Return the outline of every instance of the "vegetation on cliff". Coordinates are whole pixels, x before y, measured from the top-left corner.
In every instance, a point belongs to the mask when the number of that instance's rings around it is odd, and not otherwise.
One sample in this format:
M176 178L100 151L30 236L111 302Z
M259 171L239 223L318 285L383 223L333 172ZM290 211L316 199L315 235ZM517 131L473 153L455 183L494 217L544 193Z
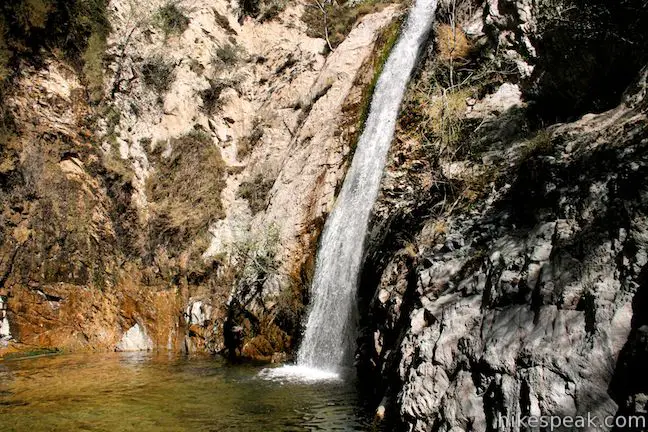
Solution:
M0 84L10 78L19 65L20 61L35 62L42 60L41 49L59 54L70 64L83 73L87 81L89 94L95 99L100 98L103 75L103 58L107 37L111 28L106 10L107 0L18 0L3 3L0 7Z
M333 2L314 0L312 4L307 5L301 18L308 28L308 34L312 37L325 39L328 45L331 50L335 48L344 40L355 24L361 17L370 13L378 11L388 5L390 2L374 0L356 2L350 6L344 2Z
M206 239L196 242L199 235L208 236L208 227L224 215L220 196L225 184L225 166L219 150L204 132L195 131L187 135L174 139L167 143L159 142L151 153L154 165L154 172L148 180L147 195L151 201L150 241L158 247L165 247L171 256L176 255L188 249L197 254L193 259L198 258L206 248Z

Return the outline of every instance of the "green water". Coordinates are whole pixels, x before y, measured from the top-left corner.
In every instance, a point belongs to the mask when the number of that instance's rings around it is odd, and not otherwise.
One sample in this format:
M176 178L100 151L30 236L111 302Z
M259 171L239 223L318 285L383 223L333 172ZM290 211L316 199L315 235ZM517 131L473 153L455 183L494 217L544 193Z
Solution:
M353 383L349 381L309 384L267 381L256 377L261 368L246 366L233 366L215 358L190 358L157 354L115 354L100 355L66 355L0 362L0 431L210 431L214 432L241 431L280 432L317 431L368 431L370 426Z

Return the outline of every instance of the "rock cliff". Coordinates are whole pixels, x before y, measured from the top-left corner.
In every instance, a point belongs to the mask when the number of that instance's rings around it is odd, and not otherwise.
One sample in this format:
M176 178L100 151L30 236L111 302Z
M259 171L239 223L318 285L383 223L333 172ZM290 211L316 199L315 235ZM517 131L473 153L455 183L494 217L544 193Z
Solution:
M553 58L559 50L587 49L609 23L586 22L590 34L567 33L552 13L560 14L577 28L584 23L568 12L568 1L549 14L542 3L490 1L480 4L447 5L440 13L437 37L411 86L375 213L364 277L361 286L365 313L358 362L367 379L381 384L372 387L380 404L378 413L404 431L509 431L527 430L513 419L528 416L585 416L646 415L646 383L636 366L645 358L646 184L644 171L648 139L646 88L648 72L632 59L626 62L589 53L592 69ZM608 60L628 73L601 87L591 86L609 75ZM624 6L606 10L616 23L623 21ZM635 35L637 45L645 42L641 30L624 28ZM596 13L599 5L578 13ZM578 78L580 87L564 87ZM562 76L578 69L580 76ZM583 53L569 61L579 62Z
M280 0L102 1L31 0L14 2L0 10L0 354L17 349L213 351L268 361L284 360L298 343L318 238L348 165L381 63L398 33L403 6L397 2L285 2ZM521 427L498 420L533 415L647 415L648 383L642 371L647 356L646 277L648 230L648 100L648 10L642 0L623 0L612 6L601 0L459 0L441 2L435 30L406 94L378 201L374 208L360 288L360 335L356 359L359 372L388 429L414 431L518 431Z
M308 2L265 4L251 11L248 4L227 1L153 2L112 1L104 5L108 30L103 41L94 29L73 53L84 60L80 67L66 55L41 49L40 54L19 52L17 46L34 43L59 18L56 2L42 1L44 20L29 5L12 13L25 13L32 30L26 34L7 17L1 22L11 30L6 43L16 54L6 66L15 68L3 83L2 202L0 269L3 349L26 349L33 346L70 350L105 349L163 349L219 352L228 347L233 354L269 359L277 352L289 353L298 330L317 237L343 175L381 56L397 31L398 5L381 4L365 10L349 7L348 22L328 39L318 33L321 18ZM93 64L95 44L103 49Z

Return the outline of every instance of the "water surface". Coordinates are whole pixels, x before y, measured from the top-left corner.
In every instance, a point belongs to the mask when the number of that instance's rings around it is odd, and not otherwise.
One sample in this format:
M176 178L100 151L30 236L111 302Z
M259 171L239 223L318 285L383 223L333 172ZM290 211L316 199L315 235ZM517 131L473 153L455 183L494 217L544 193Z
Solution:
M238 431L280 432L323 431L366 431L370 429L368 417L363 409L354 384L351 379L308 383L267 380L258 377L261 368L249 366L234 366L210 357L198 358L146 353L67 355L13 361L0 361L0 431L210 431L217 432Z

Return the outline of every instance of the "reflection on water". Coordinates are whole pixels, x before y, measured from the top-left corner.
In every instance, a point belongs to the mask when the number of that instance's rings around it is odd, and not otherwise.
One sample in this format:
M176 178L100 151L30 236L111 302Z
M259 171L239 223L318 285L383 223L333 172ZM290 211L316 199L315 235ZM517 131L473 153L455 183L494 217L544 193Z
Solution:
M248 366L233 366L212 358L190 359L159 354L115 354L101 355L78 355L47 357L27 360L0 362L0 431L190 431L236 432L361 431L366 431L369 427L353 384L349 380L306 384L297 382L282 382L260 379L257 375L260 369Z

